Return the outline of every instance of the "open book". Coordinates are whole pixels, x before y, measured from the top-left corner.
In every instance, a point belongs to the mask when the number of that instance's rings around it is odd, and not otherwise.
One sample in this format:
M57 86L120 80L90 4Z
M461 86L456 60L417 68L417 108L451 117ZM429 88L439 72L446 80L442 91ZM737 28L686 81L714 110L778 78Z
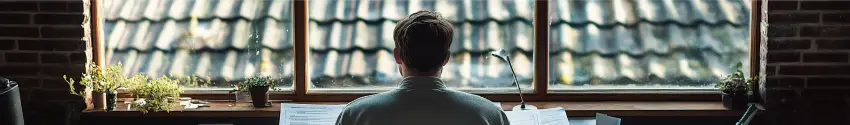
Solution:
M558 107L556 108L545 109L535 110L529 110L509 111L505 111L507 117L511 124L512 125L570 125L566 114L563 108Z

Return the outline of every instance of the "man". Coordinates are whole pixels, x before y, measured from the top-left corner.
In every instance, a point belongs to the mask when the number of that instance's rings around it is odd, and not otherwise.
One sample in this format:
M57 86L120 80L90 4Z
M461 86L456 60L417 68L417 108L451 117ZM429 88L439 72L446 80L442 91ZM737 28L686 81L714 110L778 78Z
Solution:
M360 98L349 103L338 117L337 125L508 125L509 121L502 110L490 101L477 95L447 89L444 84L439 78L443 67L447 64L450 58L450 53L449 49L453 38L453 30L451 24L441 17L439 13L431 11L419 11L398 22L394 30L395 47L393 51L395 61L399 66L400 73L404 78L397 89Z

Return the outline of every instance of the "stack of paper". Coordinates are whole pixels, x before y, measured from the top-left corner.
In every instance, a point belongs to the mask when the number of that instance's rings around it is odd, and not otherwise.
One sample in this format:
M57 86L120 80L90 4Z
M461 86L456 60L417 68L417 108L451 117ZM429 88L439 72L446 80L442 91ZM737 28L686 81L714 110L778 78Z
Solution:
M566 114L563 108L558 107L556 108L545 109L539 110L529 110L507 111L505 112L508 119L511 123L511 125L570 125Z
M342 111L345 105L328 105L306 104L281 103L280 125L334 125L339 115ZM566 113L562 107L548 109L536 110L508 111L505 112L512 125L569 125ZM493 104L501 107L499 102Z

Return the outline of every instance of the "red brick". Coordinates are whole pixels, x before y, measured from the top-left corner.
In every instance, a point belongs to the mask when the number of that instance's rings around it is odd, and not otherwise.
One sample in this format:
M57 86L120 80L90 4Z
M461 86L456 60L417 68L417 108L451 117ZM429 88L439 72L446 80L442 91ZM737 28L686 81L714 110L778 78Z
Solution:
M42 27L41 32L42 37L47 38L82 38L83 36L83 28L79 26L65 27L61 27L46 26Z
M811 1L805 0L800 2L800 9L803 10L850 10L850 7L847 6L850 5L850 1ZM772 4L772 1L771 3L768 4Z
M826 13L822 15L822 22L826 24L850 24L850 12L846 12L844 13Z
M17 49L22 50L34 50L55 51L77 51L84 50L85 48L83 42L78 40L22 40L18 41L19 48Z
M810 40L775 40L769 39L768 44L768 50L802 50L809 49L811 45Z
M69 89L70 87L67 82L63 80L61 76L57 77L46 78L42 80L42 86L40 87L47 89ZM80 79L78 78L73 78L78 81Z
M819 17L820 15L816 13L801 14L797 13L791 13L789 14L771 14L770 13L768 22L772 24L790 24L809 23L819 23Z
M14 50L16 46L16 42L13 40L0 40L0 50Z
M766 74L768 77L771 76L775 76L777 72L776 71L776 66L767 66L765 70L766 70Z
M800 36L821 37L848 37L848 34L850 34L850 26L803 26L800 30Z
M2 70L0 70L0 76L8 77L9 76L36 76L39 74L41 67L37 66L16 66L0 65L0 69L4 69Z
M34 2L0 2L0 11L11 12L33 12L37 11L38 7L36 3Z
M804 53L803 56L803 62L848 62L850 55L848 52L812 52L810 53Z
M4 26L0 27L0 36L13 37L39 37L39 31L38 27L15 26L14 26Z
M780 66L779 69L779 74L782 75L850 75L850 65L789 65L787 66Z
M27 88L34 88L41 87L40 79L35 78L17 77L9 77L8 79L12 80L10 81L15 81L16 83L22 87L22 89Z
M800 55L802 54L795 52L774 52L768 51L767 60L768 63L776 63L795 62L799 62L800 60Z
M775 77L767 77L765 85L768 89L775 88L800 88L804 87L805 82L805 78L793 77L785 77L777 76Z
M768 4L768 9L771 10L796 10L798 2L796 1L770 1Z
M70 62L72 62L74 64L85 64L87 59L86 53L72 53L70 56Z
M45 2L39 3L39 11L42 12L67 12L69 11L67 2L63 1L48 1L50 2Z
M8 52L10 53L5 53L5 55L4 55L7 62L14 63L38 63L38 57L39 59L38 53L14 53Z
M29 24L30 22L30 15L28 14L0 14L0 20L0 24Z
M32 92L33 95L32 98L42 100L79 100L83 99L79 96L74 95L70 94L70 91L66 90L49 90L41 89L37 89Z
M36 24L81 24L83 20L83 15L81 14L38 14L34 15L34 20Z
M816 42L818 50L846 50L850 49L850 40L817 40Z
M62 75L70 75L68 76L80 74L85 72L85 67L82 65L76 66L78 65L64 65L62 66L46 66L41 68L41 74L42 76L55 77L62 77Z
M42 53L41 56L41 62L44 63L69 63L70 61L68 55L69 54L61 53Z
M825 88L834 87L850 87L850 77L811 77L807 79L807 85L810 87L827 87Z
M83 6L84 4L80 1L68 1L68 8L69 12L83 12Z
M800 29L794 26L782 25L770 25L768 28L768 36L771 37L791 37L796 36L798 31Z

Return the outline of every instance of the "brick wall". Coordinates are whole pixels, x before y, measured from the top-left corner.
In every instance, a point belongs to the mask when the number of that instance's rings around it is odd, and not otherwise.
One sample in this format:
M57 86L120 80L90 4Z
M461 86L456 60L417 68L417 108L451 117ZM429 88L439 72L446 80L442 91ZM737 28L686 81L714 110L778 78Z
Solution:
M74 1L8 1L0 2L0 77L7 77L20 84L24 114L27 125L58 125L67 124L74 119L71 111L77 111L84 106L80 97L69 95L68 86L62 79L62 74L67 74L79 80L79 74L84 71L84 65L87 61L86 50L87 43L83 40L84 36L83 22L84 16L83 2L79 0Z
M768 4L768 22L767 65L766 69L767 77L765 85L767 92L768 124L782 125L789 124L797 125L808 124L839 124L843 125L850 124L850 107L848 102L850 93L850 0L834 0L830 1L816 0L770 0Z

